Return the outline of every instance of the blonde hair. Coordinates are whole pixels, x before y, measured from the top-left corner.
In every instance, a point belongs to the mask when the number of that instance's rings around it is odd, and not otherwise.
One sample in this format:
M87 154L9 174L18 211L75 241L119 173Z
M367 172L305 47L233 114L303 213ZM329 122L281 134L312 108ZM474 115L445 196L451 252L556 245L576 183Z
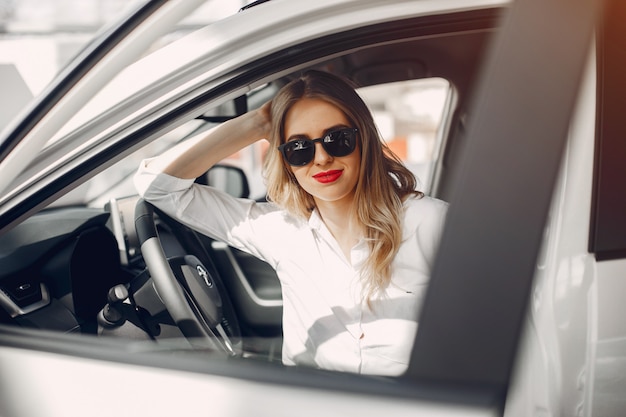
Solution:
M417 182L415 177L381 139L369 109L349 82L328 73L317 71L309 71L283 87L272 101L271 108L272 129L269 140L270 148L264 164L268 198L295 216L307 219L315 206L314 198L299 186L289 166L283 159L277 148L284 140L284 127L286 114L295 103L304 98L321 99L339 108L359 133L361 160L359 176L355 192L355 215L364 228L371 254L360 273L364 283L364 295L368 301L377 293L383 293L391 279L391 268L392 262L402 242L403 201L410 195L422 196L422 192L416 191Z

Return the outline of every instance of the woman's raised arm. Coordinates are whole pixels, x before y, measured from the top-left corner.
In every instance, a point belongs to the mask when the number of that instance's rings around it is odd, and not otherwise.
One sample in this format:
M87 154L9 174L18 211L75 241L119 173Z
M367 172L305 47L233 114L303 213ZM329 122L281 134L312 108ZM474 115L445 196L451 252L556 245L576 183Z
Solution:
M245 147L261 139L266 139L269 134L271 125L270 114L271 102L267 102L261 107L225 122L205 135L193 140L187 141L167 151L150 161L151 168L175 177L186 179L195 178L203 174L214 165L223 159Z

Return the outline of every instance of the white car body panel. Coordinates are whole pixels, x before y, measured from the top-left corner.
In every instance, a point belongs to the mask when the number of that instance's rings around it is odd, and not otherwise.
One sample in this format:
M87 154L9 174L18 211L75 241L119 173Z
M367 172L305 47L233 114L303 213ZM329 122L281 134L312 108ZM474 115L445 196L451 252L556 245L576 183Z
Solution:
M518 355L516 376L509 393L506 416L544 415L599 416L622 416L626 406L626 359L626 319L624 313L623 296L626 292L626 261L620 260L598 262L588 248L592 201L596 112L596 84L595 53L590 59L569 133L569 142L563 158L560 176L555 190L542 251L538 262L533 293L529 303L526 327Z
M569 142L564 156L559 180L556 187L541 254L538 262L534 287L528 309L526 328L517 361L517 374L510 392L506 415L516 416L529 415L559 415L560 411L567 411L566 415L580 415L589 385L586 381L593 373L582 371L588 367L591 358L587 351L595 323L589 310L595 309L596 301L592 291L595 280L595 259L587 250L588 224L590 217L595 119L595 61L590 59L575 115L570 129ZM570 337L583 338L586 342L573 344L567 342ZM571 321L574 310L583 315L583 320ZM570 407L574 409L564 410L564 406Z
M66 417L85 417L84 410L92 410L90 417L129 416L180 416L207 415L225 417L265 417L297 416L306 417L333 416L389 417L415 415L435 417L489 417L498 415L496 409L463 406L380 396L371 396L258 383L239 379L123 364L44 353L35 354L21 350L2 347L0 351L0 388L0 415L15 417L61 416ZM64 388L83 403L68 407L67 399L49 388L63 383ZM24 397L20 402L7 400Z
M595 63L591 58L579 97L553 201L529 307L526 328L518 354L516 374L507 401L506 416L620 416L626 406L626 322L622 297L626 292L626 260L598 262L588 248L591 211L596 102ZM217 376L159 369L0 347L0 415L23 416L54 415L72 416L64 400L46 388L58 383L61 374L67 389L80 392L83 400L102 404L97 415L111 415L116 403L125 404L123 409L115 409L115 415L177 415L194 414L205 408L207 414L222 416L300 415L305 416L333 415L386 416L415 415L444 416L496 416L500 412L491 408L472 408L396 398L376 397L259 383ZM168 94L135 105L131 114L112 122L109 128L91 139L93 143L106 138L129 117L140 115L147 123L181 100L186 100L209 79L217 77L270 52L280 50L286 43L310 39L350 28L353 22L382 22L439 11L464 10L487 5L499 6L508 3L500 0L468 1L406 0L389 7L385 1L341 1L323 0L300 3L276 0L249 18L245 13L217 23L144 58L121 73L89 102L101 83L113 77L113 72L102 73L89 88L84 87L71 98L75 104L46 120L30 133L34 140L26 147L18 147L0 166L0 188L6 186L24 164L24 154L34 155L62 125L58 138L98 116L102 111L144 89L172 82L178 87ZM25 392L36 401L26 400L8 410L2 398L16 398ZM147 76L154 66L167 66L170 76ZM337 11L347 9L353 18L331 18ZM224 401L207 403L206 392L222 397ZM95 374L102 376L86 387L82 379ZM239 26L229 26L232 18L244 23L245 31ZM154 384L138 386L134 380L150 381ZM203 71L207 60L213 64L211 71ZM319 25L322 18L327 26L320 32ZM129 379L115 379L119 371ZM130 56L119 57L120 63L129 61Z

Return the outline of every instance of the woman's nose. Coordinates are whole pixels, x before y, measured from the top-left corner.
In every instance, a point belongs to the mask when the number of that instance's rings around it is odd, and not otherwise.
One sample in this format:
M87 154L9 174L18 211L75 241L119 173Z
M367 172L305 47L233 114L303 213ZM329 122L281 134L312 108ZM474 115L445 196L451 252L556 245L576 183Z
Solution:
M327 152L323 147L321 143L315 143L315 147L314 163L317 165L324 165L332 161L333 157L329 154Z

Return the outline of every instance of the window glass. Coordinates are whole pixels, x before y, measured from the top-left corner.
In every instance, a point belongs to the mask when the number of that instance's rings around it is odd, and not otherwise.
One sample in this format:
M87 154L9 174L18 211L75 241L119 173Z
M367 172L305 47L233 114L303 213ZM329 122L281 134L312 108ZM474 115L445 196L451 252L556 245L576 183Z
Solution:
M404 81L367 87L359 89L359 93L372 111L382 137L393 152L400 157L407 166L418 178L420 190L428 194L430 192L433 173L440 153L446 118L445 110L449 99L449 84L446 80L439 78L424 79Z
M30 0L0 1L0 65L9 65L16 68L32 95L38 95L61 69L84 47L92 40L95 34L105 26L127 14L132 10L141 6L146 0L58 0L52 1ZM160 47L182 35L206 24L237 12L238 9L248 3L246 0L210 0L178 24L175 31L166 35L155 47Z

